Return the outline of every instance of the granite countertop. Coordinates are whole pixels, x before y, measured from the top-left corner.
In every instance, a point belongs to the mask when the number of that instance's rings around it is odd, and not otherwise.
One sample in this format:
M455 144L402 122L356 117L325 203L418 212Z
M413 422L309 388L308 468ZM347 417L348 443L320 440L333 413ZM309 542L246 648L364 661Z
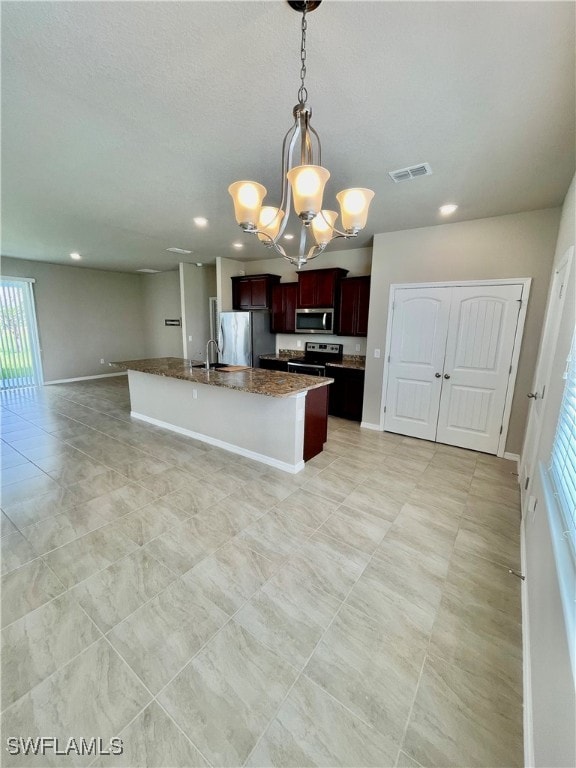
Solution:
M345 356L341 362L333 363L328 363L326 367L334 367L359 370L365 371L365 358L357 356Z
M365 356L355 355L344 355L342 361L337 363L330 363L327 365L343 368L349 368L359 370L365 370ZM301 349L295 350L281 350L275 354L269 354L261 355L260 358L263 359L285 361L298 357L302 357L305 352Z
M333 379L324 377L308 376L261 369L250 368L244 371L228 372L213 370L208 371L204 368L191 368L190 365L203 362L172 357L112 362L110 365L140 372L188 381L195 383L222 387L250 393L276 397L286 397L331 384Z

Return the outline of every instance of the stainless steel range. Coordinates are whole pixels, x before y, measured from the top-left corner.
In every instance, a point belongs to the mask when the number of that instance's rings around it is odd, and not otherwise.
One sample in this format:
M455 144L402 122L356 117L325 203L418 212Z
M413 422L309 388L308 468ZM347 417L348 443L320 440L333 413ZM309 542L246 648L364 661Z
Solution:
M343 344L330 344L314 342L306 342L304 357L293 358L288 361L288 372L317 376L325 376L326 372L326 364L331 362L336 363L341 361L343 356Z

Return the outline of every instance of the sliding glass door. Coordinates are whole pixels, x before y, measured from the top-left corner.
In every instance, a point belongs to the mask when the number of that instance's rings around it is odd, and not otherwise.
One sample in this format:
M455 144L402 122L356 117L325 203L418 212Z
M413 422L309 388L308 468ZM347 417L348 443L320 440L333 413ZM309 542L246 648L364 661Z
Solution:
M11 389L35 386L43 383L40 353L33 294L33 280L20 278L2 277L0 281L0 389Z

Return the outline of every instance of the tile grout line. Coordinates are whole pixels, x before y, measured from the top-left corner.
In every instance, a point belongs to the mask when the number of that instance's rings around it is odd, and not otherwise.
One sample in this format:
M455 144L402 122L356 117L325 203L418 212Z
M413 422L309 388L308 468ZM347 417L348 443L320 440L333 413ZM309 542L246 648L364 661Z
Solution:
M145 683L124 657L120 651L111 643L108 637L104 634L104 638L109 646L113 653L116 653L123 663L127 666L130 671L137 679L150 696L151 698L135 717L120 730L123 731L132 722L153 702L157 703L177 727L205 760L210 765L212 764L205 757L202 752L192 740L184 732L173 719L169 712L168 713L158 699L159 695L163 689L158 692L158 694L154 694Z
M310 679L304 672L308 664L345 604L350 594L368 567L374 556L374 552L361 570L343 599L331 620L322 633L314 647L302 666L299 673L271 717L245 760L243 765L246 764L255 751L272 724L276 719L280 710L288 698L291 692L300 678L304 675L306 679ZM358 719L366 725L380 733L382 733L352 712L338 699L332 696L337 702Z

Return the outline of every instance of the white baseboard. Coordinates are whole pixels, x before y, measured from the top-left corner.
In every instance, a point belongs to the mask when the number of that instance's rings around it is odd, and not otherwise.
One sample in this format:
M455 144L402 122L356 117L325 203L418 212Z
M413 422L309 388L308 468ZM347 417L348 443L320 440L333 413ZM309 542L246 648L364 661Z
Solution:
M254 460L292 474L296 474L305 468L305 462L302 460L293 465L243 448L209 436L180 427L171 424L133 411L131 411L131 417L169 430L188 437L210 444L228 451Z
M532 699L531 670L529 619L529 610L526 580L522 580L521 589L523 661L523 724L524 746L524 768L533 768L535 763L534 748L533 716ZM521 525L520 547L521 555L521 573L526 575L526 557L525 544L524 521Z
M69 378L57 380L45 381L43 385L48 385L81 381L105 378L119 376L126 376L128 371L121 371L119 372L94 375L81 377Z
M503 453L503 458L511 461L515 461L517 466L519 465L520 458L519 454L507 452Z
M382 431L382 429L380 425L362 421L360 426L362 428L377 431Z

